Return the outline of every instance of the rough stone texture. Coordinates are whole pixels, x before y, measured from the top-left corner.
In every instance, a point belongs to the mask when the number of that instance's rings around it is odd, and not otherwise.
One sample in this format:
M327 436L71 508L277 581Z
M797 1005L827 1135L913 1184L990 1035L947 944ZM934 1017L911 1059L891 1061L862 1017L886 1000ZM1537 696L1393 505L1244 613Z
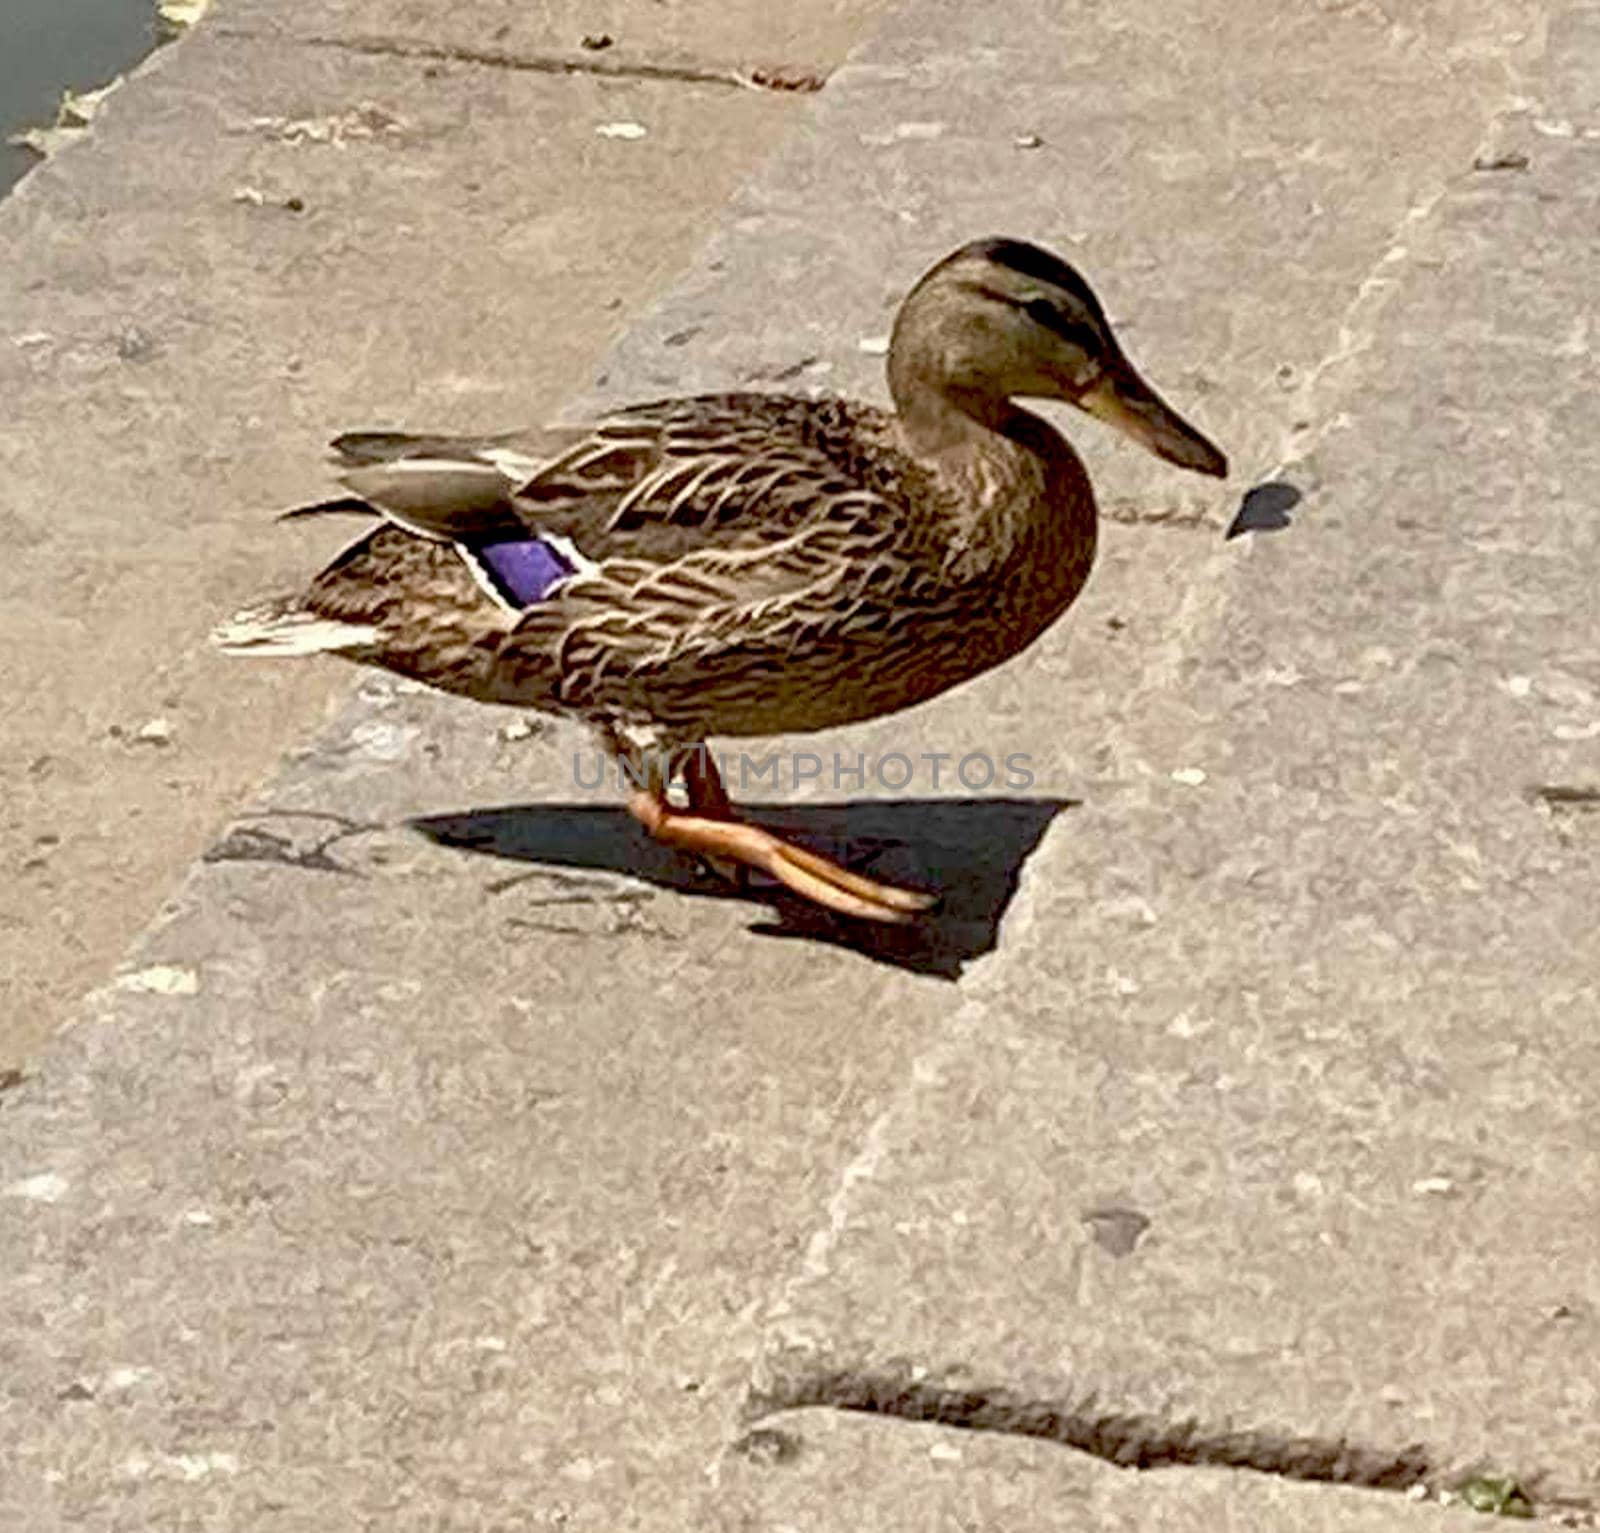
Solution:
M400 5L324 6L220 0L196 34L160 53L106 103L91 138L35 171L0 208L0 386L7 404L0 426L0 684L10 708L0 740L0 960L9 1002L0 1021L0 1067L21 1063L89 986L100 982L223 818L270 773L284 742L311 730L348 687L342 671L286 667L254 678L241 708L238 668L208 651L204 635L221 615L302 578L348 529L283 530L265 513L322 490L321 445L338 428L424 419L445 426L518 425L551 413L591 372L628 317L689 260L730 191L810 99L686 81L554 77L445 59L387 57L305 44L314 35L412 22L500 30L496 15L530 42L579 36L553 7ZM641 0L594 17L638 44L737 59L762 4L664 8ZM784 46L814 68L833 62L881 4L785 6ZM646 125L644 140L606 141L595 127L621 119ZM137 737L154 720L168 726L165 744Z
M1592 12L1332 5L1185 24L1166 5L961 7L911 0L817 101L810 124L737 200L707 259L616 351L601 397L761 379L877 390L874 338L922 261L992 228L1045 237L1082 259L1154 381L1234 453L1232 491L1187 482L1077 427L1114 519L1086 602L1024 662L915 714L816 743L819 752L1026 751L1036 780L1010 803L953 789L800 788L788 822L875 852L879 869L949 884L954 909L921 944L833 932L707 892L573 779L577 738L373 680L221 839L109 988L1 1107L0 1414L12 1445L0 1516L29 1527L791 1527L1049 1525L1273 1528L1432 1525L1439 1513L1396 1496L1204 1468L1121 1476L1054 1443L763 1405L862 1404L1076 1441L1100 1454L1442 1485L1482 1463L1520 1475L1552 1512L1595 1505L1596 1249L1592 928L1594 740L1592 325ZM1276 476L1302 497L1257 493L1245 519L1288 527L1223 543L1242 486ZM429 401L408 378L376 405L414 413ZM290 468L261 465L247 483L294 493ZM1473 157L1520 153L1528 170L1473 172ZM378 267L423 258L398 244L366 253Z

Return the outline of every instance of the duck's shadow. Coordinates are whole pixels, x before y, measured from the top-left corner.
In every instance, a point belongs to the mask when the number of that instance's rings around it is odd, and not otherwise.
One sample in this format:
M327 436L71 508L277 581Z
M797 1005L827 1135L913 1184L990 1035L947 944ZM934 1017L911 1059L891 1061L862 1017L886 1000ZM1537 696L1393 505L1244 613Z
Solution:
M756 933L841 946L913 972L955 981L966 963L994 948L1004 913L1017 887L1021 867L1055 816L1076 801L1047 798L943 798L893 801L864 800L810 805L740 806L756 822L886 882L939 891L940 906L912 926L887 926L833 916L762 880L740 890L696 868L694 862L655 845L623 810L583 804L503 807L414 819L412 826L437 844L556 868L615 871L672 890L701 897L754 899L770 905L775 918L752 927Z

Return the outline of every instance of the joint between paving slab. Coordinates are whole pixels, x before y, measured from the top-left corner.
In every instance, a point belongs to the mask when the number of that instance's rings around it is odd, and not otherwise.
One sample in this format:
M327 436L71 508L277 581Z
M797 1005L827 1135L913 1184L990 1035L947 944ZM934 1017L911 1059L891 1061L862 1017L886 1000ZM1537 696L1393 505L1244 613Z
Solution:
M1511 1475L1443 1472L1418 1445L1390 1450L1333 1438L1303 1437L1267 1429L1206 1429L1196 1422L1097 1411L1093 1395L1078 1404L1034 1401L1004 1389L951 1389L920 1382L910 1373L838 1370L795 1373L768 1390L749 1394L744 1415L746 1429L732 1450L771 1458L768 1440L780 1435L770 1423L784 1413L818 1409L880 1417L901 1422L1051 1442L1124 1469L1199 1468L1239 1470L1300 1482L1405 1494L1411 1499L1459 1500L1476 1485L1502 1485L1523 1508L1507 1515L1522 1516L1558 1513L1572 1526L1588 1521L1595 1508L1566 1501L1539 1503Z
M803 66L779 64L729 64L681 57L661 58L644 55L611 56L563 52L522 52L372 35L299 37L280 32L219 25L212 30L218 36L247 41L269 40L289 46L339 50L368 56L401 58L562 77L587 76L609 79L714 85L787 94L808 94L822 90L828 75Z

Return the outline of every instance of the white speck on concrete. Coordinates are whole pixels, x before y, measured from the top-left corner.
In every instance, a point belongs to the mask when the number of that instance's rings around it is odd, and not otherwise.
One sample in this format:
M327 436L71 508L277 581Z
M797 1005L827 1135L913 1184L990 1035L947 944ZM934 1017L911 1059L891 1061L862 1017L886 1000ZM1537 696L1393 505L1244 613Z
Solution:
M962 1463L963 1455L959 1448L951 1444L943 1442L936 1442L928 1449L928 1456L932 1461L948 1463Z
M635 141L646 137L648 130L644 125L633 121L617 121L598 125L595 130L596 135L606 138L629 141Z
M1318 1198L1324 1195L1326 1188L1322 1178L1315 1173L1300 1171L1293 1176L1293 1187L1298 1196L1308 1199Z
M1505 689L1512 697L1522 699L1529 697L1533 690L1533 682L1531 678L1523 675L1513 675L1506 678L1503 684Z
M857 343L857 350L867 355L880 356L886 355L889 349L890 337L886 335L862 337Z
M1142 987L1136 979L1113 968L1108 968L1106 972L1107 983L1114 993L1121 996L1131 996L1139 993Z
M1557 739L1569 742L1584 741L1600 737L1600 720L1595 720L1586 724L1560 723L1553 726L1552 732Z
M70 1185L65 1178L56 1173L46 1172L23 1178L8 1185L5 1189L5 1196L26 1199L38 1202L55 1203L65 1194Z
M141 970L122 975L115 982L116 988L123 991L170 996L190 996L199 993L199 976L192 968L164 964L156 964Z
M149 720L135 731L134 738L138 742L162 745L171 743L173 736L173 727L167 719L160 717Z
M108 1371L101 1385L102 1392L120 1392L131 1388L154 1377L154 1370L148 1366L128 1365L120 1365Z
M417 733L417 729L379 721L368 721L354 727L350 737L352 745L362 756L375 761L391 762L400 760L406 755L410 741Z
M881 147L907 141L930 141L942 137L945 131L945 123L937 121L906 121L898 124L887 132L860 134L860 142L867 146Z
M239 1462L237 1456L228 1452L214 1451L195 1454L183 1454L164 1456L164 1462L179 1473L185 1481L195 1481L215 1473L234 1474L238 1472Z
M140 1453L130 1454L118 1467L118 1475L128 1479L180 1479L186 1482L194 1482L215 1474L237 1474L240 1460L235 1454L223 1450L196 1453L160 1454L153 1457Z
M1204 770L1197 767L1185 767L1173 770L1170 775L1173 781L1186 786L1198 787L1207 781L1207 774Z
M279 141L291 144L314 143L344 149L351 139L371 139L383 133L398 133L403 125L397 117L372 103L364 103L348 111L319 118L292 119L276 116L258 116L249 120L244 131L254 131Z
M211 1226L215 1224L215 1217L209 1211L197 1208L185 1211L181 1217L182 1222L187 1225L199 1227Z
M1413 1193L1424 1196L1441 1196L1450 1194L1454 1190L1455 1184L1450 1178L1443 1176L1432 1176L1416 1180L1412 1185Z

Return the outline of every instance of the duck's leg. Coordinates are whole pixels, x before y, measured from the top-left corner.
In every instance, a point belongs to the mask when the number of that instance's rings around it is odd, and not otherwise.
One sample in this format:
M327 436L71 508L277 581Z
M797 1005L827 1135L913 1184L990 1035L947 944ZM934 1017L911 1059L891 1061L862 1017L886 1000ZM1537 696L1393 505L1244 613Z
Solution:
M902 890L853 873L832 860L789 843L770 832L737 819L714 762L703 750L692 752L684 771L692 806L688 814L673 808L667 799L664 782L652 781L630 793L628 809L657 841L712 861L741 865L767 874L804 898L843 915L901 925L935 905L937 896Z
M737 816L727 792L714 756L705 745L694 747L687 755L683 769L691 812L701 817L722 820L736 820Z
M690 812L701 818L723 821L737 820L738 816L728 795L716 760L707 747L702 744L689 751L682 765ZM707 856L700 859L711 872L726 883L741 889L748 887L750 870L745 864Z

